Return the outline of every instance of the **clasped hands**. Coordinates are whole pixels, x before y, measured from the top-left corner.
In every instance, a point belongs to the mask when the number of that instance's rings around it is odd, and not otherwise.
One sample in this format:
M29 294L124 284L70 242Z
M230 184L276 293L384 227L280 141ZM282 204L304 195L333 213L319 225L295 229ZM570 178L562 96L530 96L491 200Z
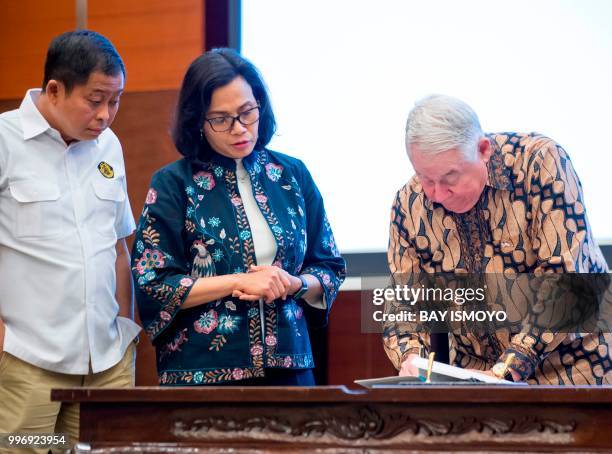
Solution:
M247 301L255 301L263 298L266 303L270 303L276 299L280 298L284 300L290 295L295 293L301 288L302 284L301 280L297 277L274 265L268 265L260 266L252 265L247 273L240 275L239 287L232 292L232 296Z

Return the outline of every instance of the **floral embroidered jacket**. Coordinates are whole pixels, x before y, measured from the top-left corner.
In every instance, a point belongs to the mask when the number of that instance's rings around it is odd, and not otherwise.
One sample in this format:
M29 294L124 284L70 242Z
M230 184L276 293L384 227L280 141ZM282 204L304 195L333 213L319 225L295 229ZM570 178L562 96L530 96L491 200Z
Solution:
M249 174L255 199L276 240L277 252L274 263L293 275L308 274L316 276L323 288L327 309L315 309L302 300L277 300L260 308L259 302L246 302L230 297L183 310L181 306L197 278L245 272L256 260L252 236L237 183L235 160L216 154L207 162L180 160L160 169L153 177L138 227L134 245L132 270L135 278L137 301L141 319L156 348L159 379L161 385L193 385L222 382L264 376L264 367L280 367L301 369L314 367L307 324L324 324L345 274L345 263L339 253L325 212L322 198L309 172L301 161L283 154L266 150L256 150L242 161Z
M535 133L526 134L508 133L487 134L494 151L488 164L488 181L478 202L470 211L462 214L452 213L426 197L418 177L414 176L397 194L391 215L388 261L392 276L405 276L411 273L467 273L494 276L553 273L606 273L608 269L604 258L592 235L586 214L580 181L565 150L551 139ZM515 355L510 367L529 383L546 384L599 384L612 382L612 363L608 351L612 338L609 329L602 332L576 334L531 331L526 333L497 332L495 336L478 336L474 334L450 333L450 363L465 368L488 369L511 353ZM408 353L418 353L421 347L431 348L428 334L411 332L411 324L402 322L386 322L384 328L384 345L388 356L398 369Z

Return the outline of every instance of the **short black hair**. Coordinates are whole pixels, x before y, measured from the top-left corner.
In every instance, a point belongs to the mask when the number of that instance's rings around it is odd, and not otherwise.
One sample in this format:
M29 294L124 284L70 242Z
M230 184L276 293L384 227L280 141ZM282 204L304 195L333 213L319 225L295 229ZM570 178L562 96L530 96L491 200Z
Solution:
M276 130L276 123L265 84L261 75L255 66L249 61L232 49L224 48L218 48L207 52L195 59L188 68L181 86L172 132L172 137L177 150L188 159L197 159L207 161L212 156L213 150L201 131L211 100L214 90L230 83L237 77L242 77L249 84L260 107L260 116L258 128L258 139L255 145L255 149L263 149L270 141Z
M87 83L90 75L94 72L99 71L106 75L113 76L120 74L126 75L124 63L114 46L108 39L96 32L88 30L78 30L64 33L56 37L51 41L47 53L44 70L44 76L42 88L44 92L49 81L53 79L60 81L64 85L67 94L71 92L75 85L83 85Z

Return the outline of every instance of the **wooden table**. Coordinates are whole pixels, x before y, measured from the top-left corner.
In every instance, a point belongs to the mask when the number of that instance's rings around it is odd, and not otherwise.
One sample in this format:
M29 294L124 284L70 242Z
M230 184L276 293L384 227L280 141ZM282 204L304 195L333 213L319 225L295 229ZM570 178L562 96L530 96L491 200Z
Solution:
M257 388L235 387L101 389L87 388L52 390L52 400L81 403L80 440L95 453L126 452L173 453L220 452L322 452L363 453L401 450L410 452L451 450L468 452L529 451L612 452L612 387L492 386L479 385L457 386L422 385L397 389L350 390L344 387L278 388Z

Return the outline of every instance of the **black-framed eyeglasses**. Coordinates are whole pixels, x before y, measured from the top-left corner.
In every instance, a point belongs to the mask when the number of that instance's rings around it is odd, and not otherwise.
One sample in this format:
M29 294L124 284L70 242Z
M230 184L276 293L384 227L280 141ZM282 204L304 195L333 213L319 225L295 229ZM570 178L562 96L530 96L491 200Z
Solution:
M259 106L256 106L240 113L239 115L233 116L228 115L210 118L205 118L205 121L208 122L214 132L225 132L232 129L235 121L239 121L242 125L247 126L259 121Z

